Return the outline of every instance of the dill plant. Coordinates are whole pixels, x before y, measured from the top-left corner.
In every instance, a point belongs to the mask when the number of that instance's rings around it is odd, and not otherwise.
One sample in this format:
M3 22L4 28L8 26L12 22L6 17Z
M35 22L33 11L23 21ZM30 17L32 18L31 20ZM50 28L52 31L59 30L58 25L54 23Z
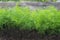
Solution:
M31 11L28 7L23 8L21 7L15 6L17 7L15 7L11 9L0 9L0 28L3 29L3 25L5 24L6 26L4 27L8 27L8 29L12 27L15 28L17 28L21 30L33 30L34 29L43 34L47 31L47 33L51 34L49 33L53 34L51 33L60 33L60 9L59 11L53 7L50 7L46 9L43 9L39 10L41 9ZM52 30L52 31L51 32L51 30Z

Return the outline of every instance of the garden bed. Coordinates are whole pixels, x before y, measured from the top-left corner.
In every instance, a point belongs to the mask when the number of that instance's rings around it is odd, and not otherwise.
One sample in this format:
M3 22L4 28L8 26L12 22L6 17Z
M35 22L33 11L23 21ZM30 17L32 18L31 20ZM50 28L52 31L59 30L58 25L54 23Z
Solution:
M60 9L59 11L53 7L52 6L48 8L44 9L39 9L31 11L28 7L23 8L21 7L15 6L17 7L15 7L11 9L6 9L8 8L4 9L0 9L0 40L60 40Z

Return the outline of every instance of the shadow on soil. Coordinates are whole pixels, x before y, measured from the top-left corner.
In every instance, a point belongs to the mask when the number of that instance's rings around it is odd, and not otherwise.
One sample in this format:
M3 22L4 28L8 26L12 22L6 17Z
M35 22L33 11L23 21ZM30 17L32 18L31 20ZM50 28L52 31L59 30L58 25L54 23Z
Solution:
M32 30L30 31L26 30L22 30L14 29L10 28L12 29L6 30L8 29L0 30L0 40L60 40L60 34L58 35L43 35L43 36L38 33L37 32L36 30Z

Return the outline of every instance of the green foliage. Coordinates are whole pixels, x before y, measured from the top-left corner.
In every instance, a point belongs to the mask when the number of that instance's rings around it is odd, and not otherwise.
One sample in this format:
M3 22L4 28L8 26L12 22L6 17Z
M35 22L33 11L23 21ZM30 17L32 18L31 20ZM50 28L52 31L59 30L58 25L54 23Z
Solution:
M46 9L40 9L31 11L28 7L23 8L21 7L15 6L17 7L15 7L11 9L0 9L0 28L3 29L5 28L3 27L7 27L9 29L11 27L15 28L19 28L21 30L30 30L35 29L41 33L45 33L47 30L47 33L51 34L54 33L60 33L60 11L56 10L54 7L50 7Z
M19 0L0 0L1 1L21 1Z
M0 0L1 1L34 1L43 2L47 2L49 1L54 2L58 0L56 0Z

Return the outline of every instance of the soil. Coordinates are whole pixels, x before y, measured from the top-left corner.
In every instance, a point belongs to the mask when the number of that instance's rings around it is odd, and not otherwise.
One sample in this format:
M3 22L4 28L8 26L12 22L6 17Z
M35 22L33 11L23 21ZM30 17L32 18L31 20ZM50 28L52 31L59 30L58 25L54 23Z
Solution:
M0 30L0 40L60 40L60 34L56 35L41 35L35 30L27 31L29 30L21 30L15 29L11 29L7 30L9 29L3 29L5 30Z

